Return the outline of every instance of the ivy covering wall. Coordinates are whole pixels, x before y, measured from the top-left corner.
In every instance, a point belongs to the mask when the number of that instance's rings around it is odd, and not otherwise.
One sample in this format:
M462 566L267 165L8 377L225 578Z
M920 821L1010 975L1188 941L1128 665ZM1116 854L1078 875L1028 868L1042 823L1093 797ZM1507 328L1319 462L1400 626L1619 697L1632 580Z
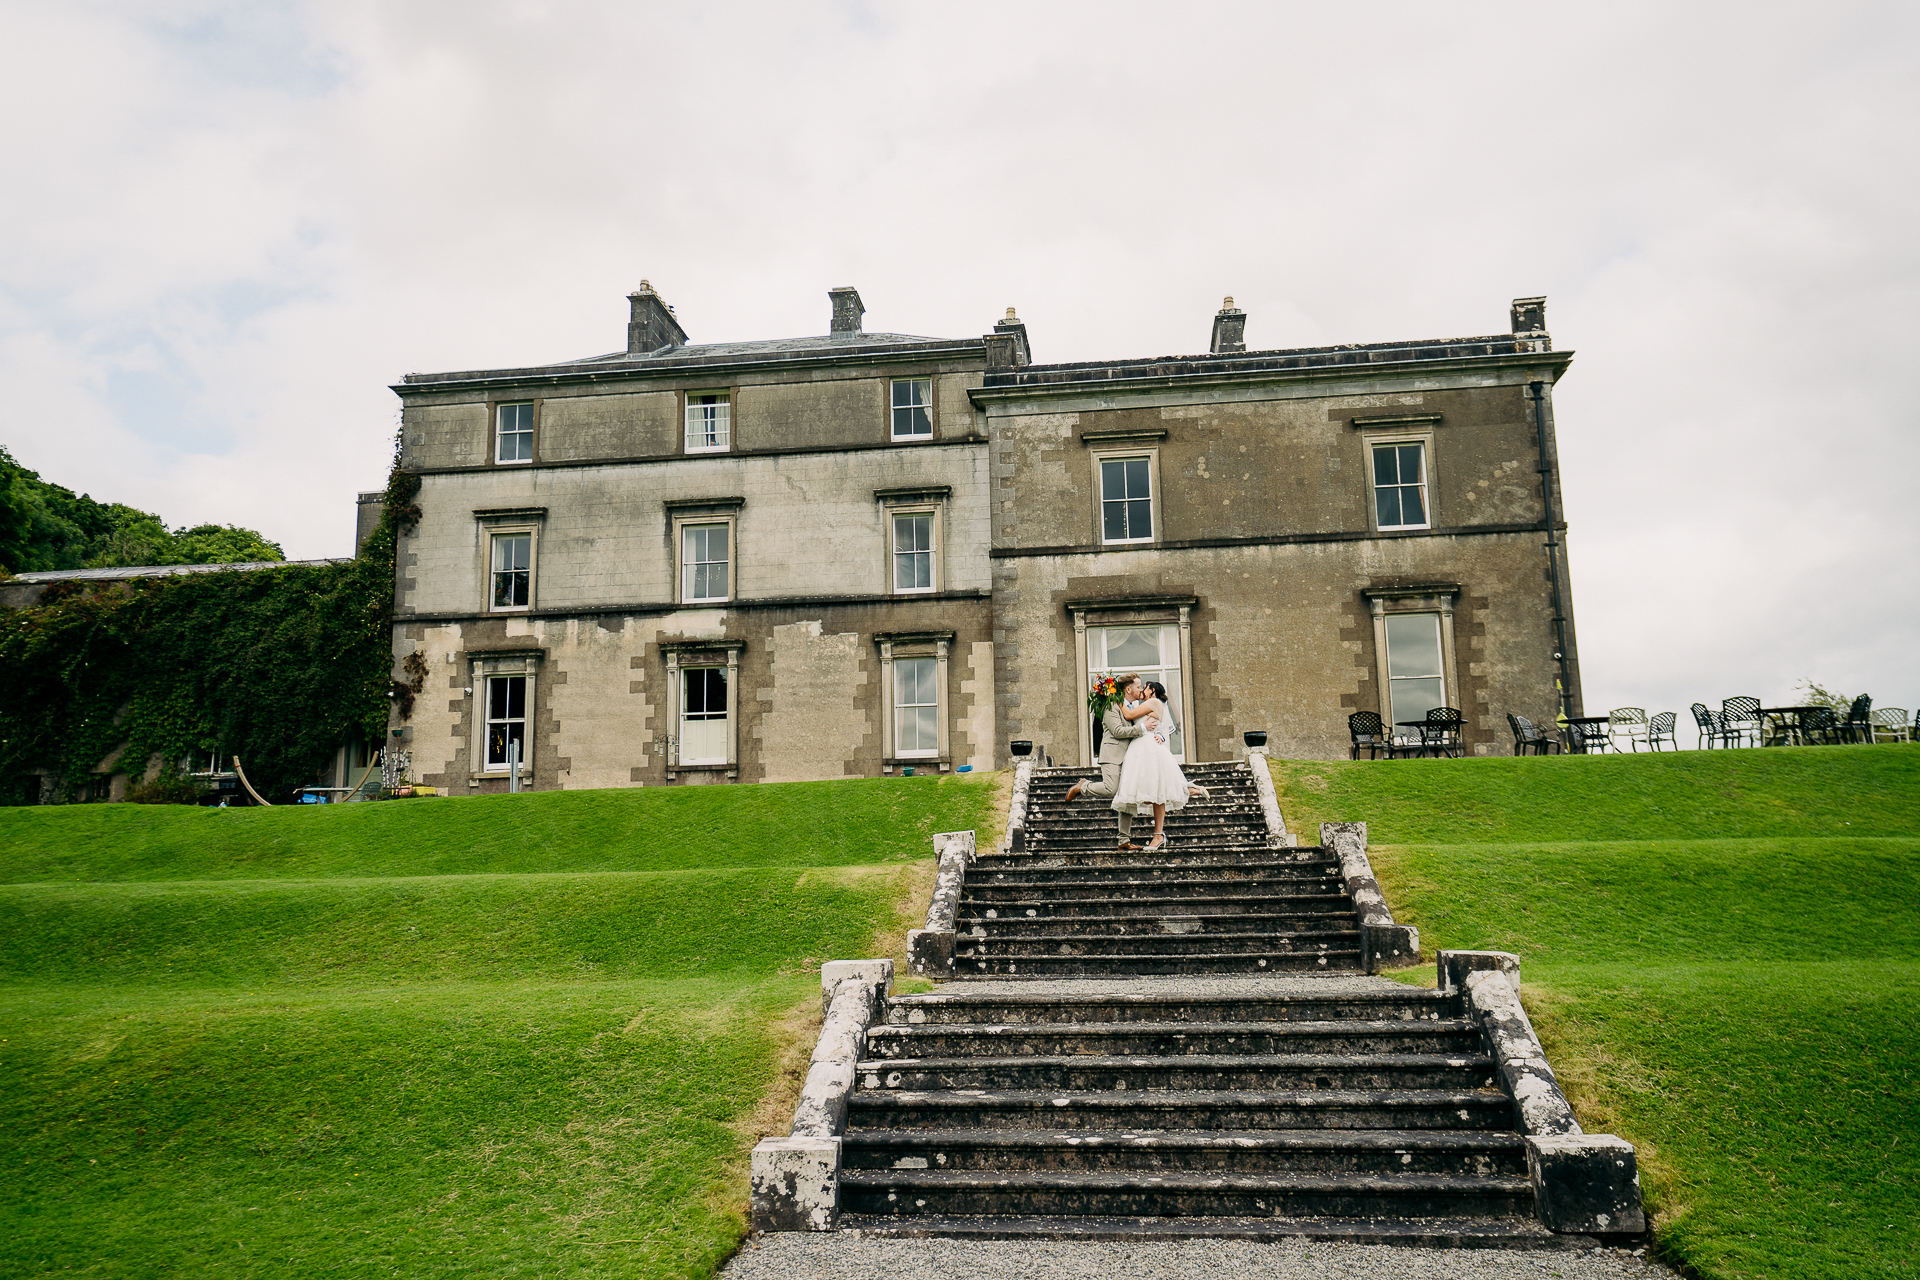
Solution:
M393 681L391 629L397 537L417 519L418 478L395 468L390 477L382 523L352 562L173 576L108 584L54 583L32 608L0 612L0 804L35 803L43 771L57 778L54 800L79 799L104 760L119 750L117 770L141 777L151 757L161 756L163 771L180 772L196 752L240 757L255 788L277 804L314 779L344 741L357 736L384 738L392 695L413 692Z

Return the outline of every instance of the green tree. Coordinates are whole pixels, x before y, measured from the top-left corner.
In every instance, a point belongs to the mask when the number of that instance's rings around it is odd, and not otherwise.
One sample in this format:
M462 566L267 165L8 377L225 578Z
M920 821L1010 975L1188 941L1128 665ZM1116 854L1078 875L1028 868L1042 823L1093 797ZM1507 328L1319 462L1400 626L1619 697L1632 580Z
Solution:
M178 530L174 536L175 563L198 564L263 562L285 561L285 555L280 545L265 538L258 532L229 525L204 524Z

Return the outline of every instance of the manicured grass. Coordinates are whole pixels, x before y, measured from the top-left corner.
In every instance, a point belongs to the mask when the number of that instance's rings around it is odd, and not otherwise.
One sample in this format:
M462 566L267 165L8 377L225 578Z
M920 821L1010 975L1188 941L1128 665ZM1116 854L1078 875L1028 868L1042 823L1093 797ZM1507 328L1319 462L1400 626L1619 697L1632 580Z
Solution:
M1373 842L1484 843L1848 835L1920 835L1920 743L1858 746L1617 755L1334 762L1274 761L1274 774L1290 826L1296 810L1321 820L1368 821Z
M703 1276L733 1248L742 1226L729 1189L743 1177L736 1118L751 1107L774 1075L768 1020L817 990L817 979L787 978L746 985L725 981L471 984L301 992L182 992L122 1000L77 988L12 990L0 1018L0 1059L10 1086L1 1093L0 1274L127 1277L377 1275L420 1277Z
M1320 820L1368 820L1373 863L1398 917L1420 925L1424 948L1506 949L1523 957L1524 997L1584 1126L1635 1141L1660 1249L1708 1278L1910 1276L1920 1264L1920 938L1920 749L1864 747L1564 759L1274 763L1289 825L1309 831Z
M765 866L848 866L927 857L929 834L978 826L998 775L973 773L935 778L847 780L731 787L644 788L409 800L366 804L232 809L112 805L0 808L0 882L198 879L670 870Z
M412 801L364 806L217 812L122 806L0 812L0 1240L0 1275L193 1276L707 1276L744 1233L745 1158L768 1093L805 1065L782 1059L817 1012L819 960L875 954L876 936L899 930L905 886L926 871L929 832L992 826L992 776Z

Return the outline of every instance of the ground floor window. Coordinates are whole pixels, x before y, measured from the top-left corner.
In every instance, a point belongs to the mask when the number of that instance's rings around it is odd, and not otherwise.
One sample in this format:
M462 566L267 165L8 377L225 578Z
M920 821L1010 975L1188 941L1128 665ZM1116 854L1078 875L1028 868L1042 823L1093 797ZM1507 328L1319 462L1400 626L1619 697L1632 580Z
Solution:
M1142 679L1160 683L1165 687L1176 724L1168 745L1176 758L1185 760L1184 730L1187 713L1181 683L1181 658L1178 626L1145 624L1113 627L1088 627L1088 667L1092 676L1138 672Z
M518 744L517 756L523 767L527 765L526 721L527 677L522 675L488 677L486 690L485 767L490 770L508 768L510 744Z
M896 658L893 662L894 677L895 753L898 758L930 758L939 755L939 726L937 664L933 657L919 658Z
M695 667L682 670L681 726L678 757L680 764L728 764L728 719L729 709L727 669L723 667Z
M1391 720L1395 723L1423 720L1429 710L1447 705L1443 669L1439 613L1388 613L1384 618L1387 647L1388 693Z

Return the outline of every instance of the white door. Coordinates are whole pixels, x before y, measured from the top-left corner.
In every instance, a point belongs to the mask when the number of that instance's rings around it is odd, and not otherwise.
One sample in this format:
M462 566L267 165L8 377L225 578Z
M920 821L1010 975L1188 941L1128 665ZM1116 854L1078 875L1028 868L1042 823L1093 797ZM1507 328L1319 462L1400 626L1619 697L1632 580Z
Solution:
M1146 624L1134 626L1088 628L1088 641L1090 674L1094 676L1138 672L1143 679L1160 683L1165 687L1176 724L1168 744L1176 759L1185 760L1184 737L1186 711L1181 683L1179 628L1173 625Z

